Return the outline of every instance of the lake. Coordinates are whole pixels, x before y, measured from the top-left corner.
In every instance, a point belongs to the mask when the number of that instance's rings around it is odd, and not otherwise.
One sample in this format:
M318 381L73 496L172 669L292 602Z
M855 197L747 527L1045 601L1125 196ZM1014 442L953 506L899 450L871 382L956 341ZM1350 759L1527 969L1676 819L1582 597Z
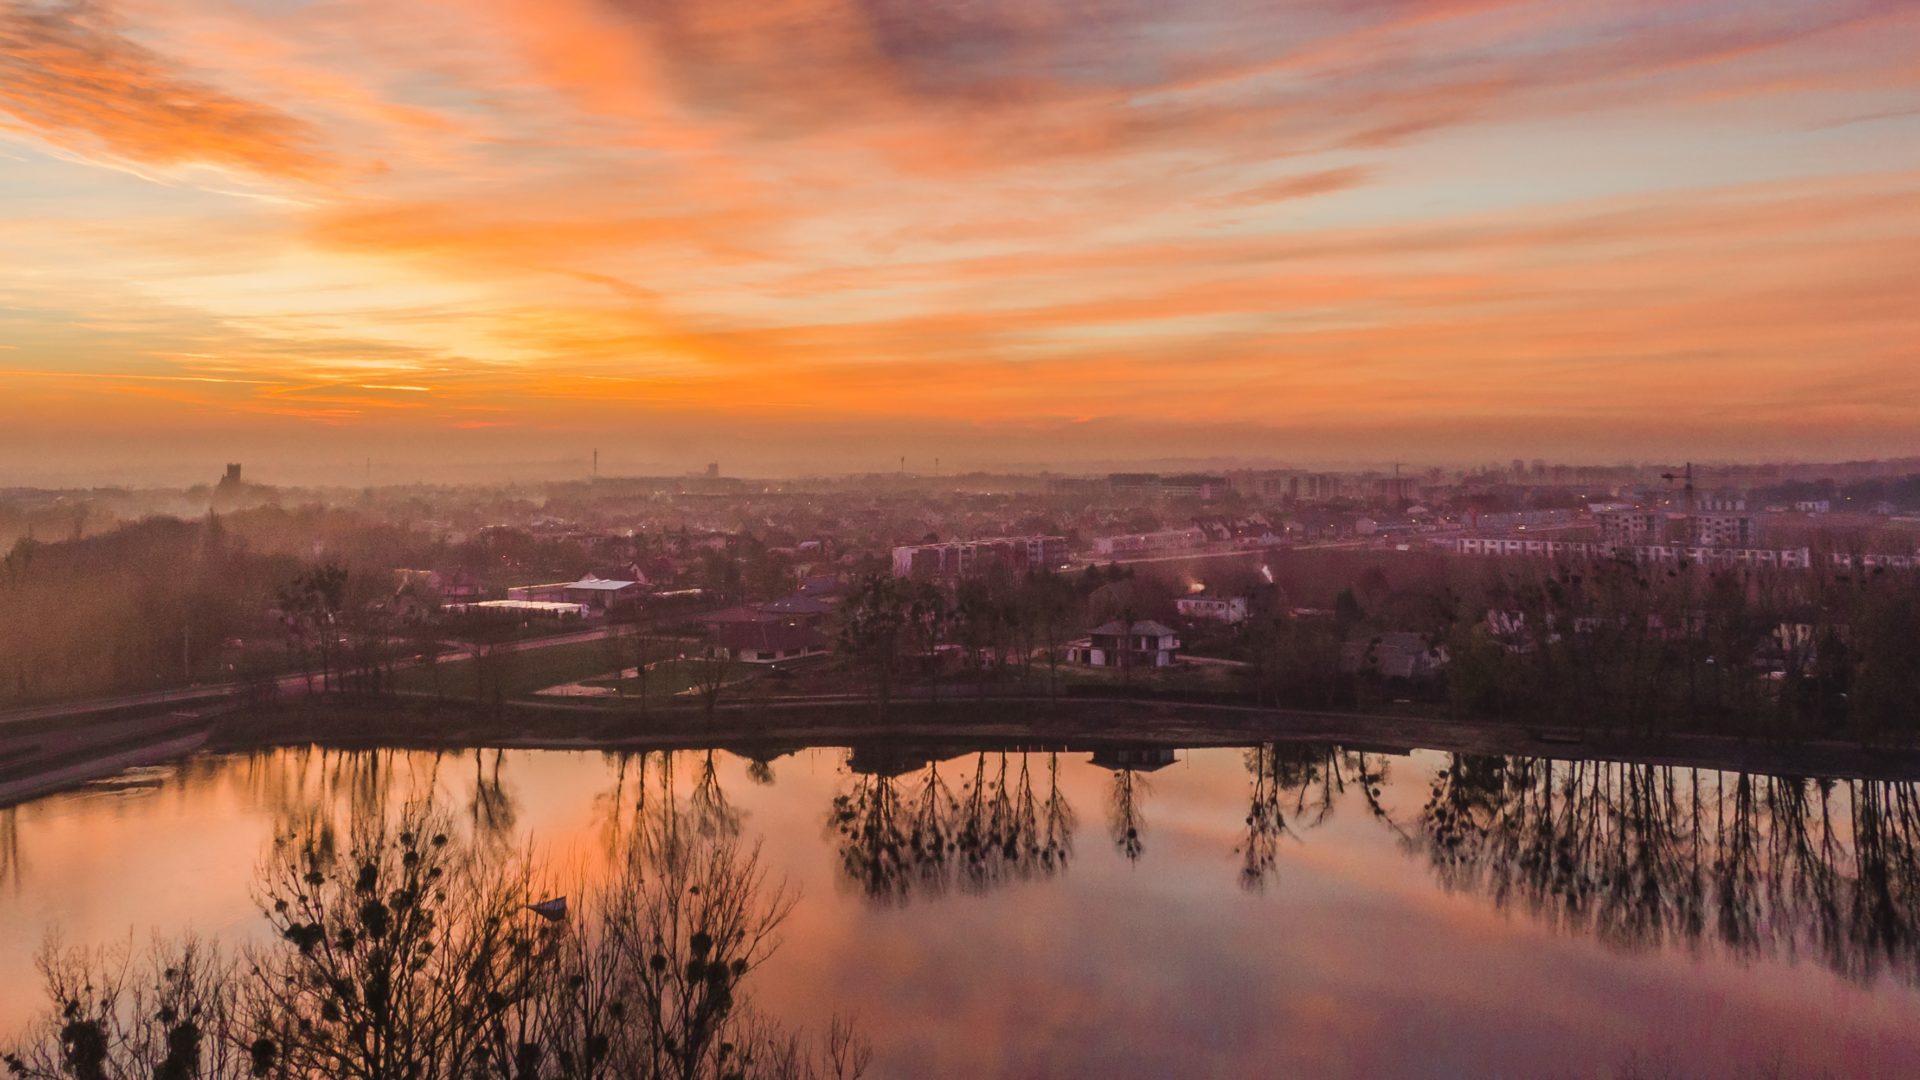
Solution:
M264 936L249 884L275 833L317 818L389 812L428 793L487 842L536 852L574 877L591 879L638 814L669 813L760 845L766 867L800 893L775 957L752 975L751 996L772 1017L811 1029L850 1014L875 1045L874 1076L1037 1077L1808 1075L1920 1076L1920 784L1805 781L1653 766L1355 751L1312 743L1244 749L1031 751L899 745L803 749L755 759L731 752L346 751L311 748L196 757L0 811L0 1027L11 1034L41 1008L33 953L53 929L71 943L139 942L189 930L230 941Z

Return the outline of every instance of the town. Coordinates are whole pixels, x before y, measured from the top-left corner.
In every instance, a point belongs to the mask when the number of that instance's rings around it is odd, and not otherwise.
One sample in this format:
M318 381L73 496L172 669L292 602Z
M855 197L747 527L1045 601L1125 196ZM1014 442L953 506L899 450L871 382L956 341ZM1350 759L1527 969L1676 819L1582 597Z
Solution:
M556 701L628 710L810 697L936 703L943 693L1042 699L1162 697L1315 708L1372 709L1718 731L1781 730L1873 740L1906 731L1916 690L1910 675L1920 530L1920 462L1753 466L1571 467L1517 461L1472 469L932 476L906 472L814 479L730 478L716 465L679 477L596 477L540 484L297 490L254 481L235 463L214 484L186 489L1 492L0 706L38 717L149 700L171 704L405 697L494 703Z

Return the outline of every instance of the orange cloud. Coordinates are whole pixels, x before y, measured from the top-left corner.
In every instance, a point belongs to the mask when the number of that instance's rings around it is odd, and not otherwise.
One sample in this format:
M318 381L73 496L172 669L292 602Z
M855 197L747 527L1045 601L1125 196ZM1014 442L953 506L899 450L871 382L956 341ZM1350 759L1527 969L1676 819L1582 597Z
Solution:
M16 0L0 7L0 114L0 124L76 153L105 156L144 165L210 164L284 179L315 180L332 173L336 164L318 145L317 133L306 123L270 107L236 97L195 80L178 65L126 38L105 4L92 0L39 3Z
M1252 206L1331 193L1359 186L1372 174L1373 170L1362 166L1350 166L1287 177L1211 199L1212 206Z
M0 123L66 152L25 177L41 220L0 222L21 251L0 281L0 336L13 347L0 384L32 387L40 408L184 432L200 407L266 440L300 417L341 430L438 438L462 422L533 439L738 431L818 449L825 429L890 440L932 432L998 455L1046 445L1307 445L1342 454L1400 439L1440 450L1534 438L1638 451L1649 432L1826 444L1848 432L1916 450L1909 250L1920 237L1920 160L1912 156L1915 8L1881 0L1701 0L1669 5L1400 0L1249 5L1233 0L996 0L959 6L904 0L358 0L280 8L125 0L0 6ZM200 163L303 184L296 202L70 184L77 158L162 167ZM348 168L336 146L390 163L385 171ZM7 419L45 431L45 418L12 401Z

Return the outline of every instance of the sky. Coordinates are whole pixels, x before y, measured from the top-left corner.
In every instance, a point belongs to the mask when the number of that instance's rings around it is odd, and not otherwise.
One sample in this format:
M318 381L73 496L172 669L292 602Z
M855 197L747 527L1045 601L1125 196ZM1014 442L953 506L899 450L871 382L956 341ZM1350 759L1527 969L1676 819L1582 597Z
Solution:
M475 477L528 463L578 471L598 448L606 472L722 468L739 474L1050 465L1152 460L1371 461L1826 459L1920 453L1920 5L1907 0L1296 0L0 0L0 483L215 473L226 459L305 479L462 468Z

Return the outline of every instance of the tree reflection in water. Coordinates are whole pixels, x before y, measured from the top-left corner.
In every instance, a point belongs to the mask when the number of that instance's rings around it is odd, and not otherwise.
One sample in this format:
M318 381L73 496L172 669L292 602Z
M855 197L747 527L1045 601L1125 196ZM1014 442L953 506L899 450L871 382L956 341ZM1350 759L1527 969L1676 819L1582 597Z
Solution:
M1810 957L1856 981L1887 975L1920 985L1920 784L1882 781L1822 781L1644 765L1458 755L1440 757L1430 785L1406 762L1395 766L1397 821L1381 801L1390 779L1387 755L1279 741L1242 751L1247 787L1243 828L1233 847L1238 883L1257 892L1279 879L1287 837L1299 841L1351 799L1432 870L1441 885L1625 949L1714 949L1745 957ZM1073 860L1076 814L1063 787L1061 756L1007 750L951 756L856 753L833 801L830 818L842 878L872 898L895 902L1060 875ZM237 785L241 799L269 810L275 835L299 834L327 858L348 845L347 822L390 818L411 801L438 799L476 844L504 858L523 819L508 779L512 756L495 751L445 753L294 748L251 757L186 763L177 776L181 785ZM744 831L741 810L723 786L722 751L607 754L607 785L593 800L594 833L614 863L649 829L732 843ZM1146 853L1147 774L1176 760L1165 747L1111 747L1092 756L1106 790L1105 829L1119 854L1133 862ZM20 887L22 854L16 810L0 810L0 886Z
M233 959L217 948L191 939L157 946L144 970L121 953L47 947L41 963L52 1008L4 1056L9 1074L34 1080L134 1078L321 1080L566 1080L854 1077L865 1069L869 1051L838 1021L817 1041L804 1041L751 1010L744 983L777 945L776 931L793 905L783 886L767 882L757 851L657 816L639 823L602 888L575 892L571 911L551 919L528 908L553 893L540 868L455 825L453 816L421 803L351 816L345 845L297 832L277 839L256 880L256 896L275 937Z
M690 800L694 827L704 836L730 838L738 835L741 828L741 815L728 798L720 785L715 750L709 749L702 754Z
M1154 745L1146 746L1116 745L1095 750L1090 759L1093 765L1109 770L1112 775L1109 791L1107 824L1110 838L1118 852L1131 863L1137 863L1143 854L1146 825L1144 810L1146 796L1151 793L1151 786L1143 774L1163 768L1175 762L1176 751L1167 747Z
M1618 949L1721 947L1741 957L1814 955L1828 968L1860 982L1886 975L1920 985L1920 803L1912 782L1812 780L1648 765L1455 755L1436 775L1411 844L1429 860L1445 888L1486 896L1500 909L1517 906L1570 932L1589 933Z
M23 875L18 826L18 808L14 806L0 808L0 886L17 890Z
M504 844L511 839L517 817L512 798L502 779L501 774L505 751L496 749L492 752L490 768L483 752L477 748L474 752L474 775L470 811L476 837Z
M1379 801L1389 775L1384 755L1342 750L1330 744L1302 743L1269 743L1244 751L1244 758L1249 777L1250 795L1245 834L1235 850L1242 858L1239 882L1248 891L1263 891L1276 874L1280 842L1287 836L1299 837L1288 822L1295 822L1305 829L1313 829L1329 821L1339 800L1350 788L1358 792L1369 814L1396 832L1400 831Z
M1143 811L1143 799L1152 789L1144 776L1139 776L1133 768L1114 769L1109 804L1109 833L1117 849L1129 862L1137 863L1144 852L1143 835L1146 827Z
M1006 752L973 754L970 771L956 793L935 760L905 772L876 768L850 771L848 782L834 800L828 823L836 834L843 877L874 899L903 902L917 892L937 896L952 888L981 893L1011 881L1050 876L1064 871L1071 859L1076 816L1059 783L1058 754L1046 753L1042 791L1036 795L1035 754Z
M603 759L613 772L613 782L609 789L595 795L592 802L591 818L605 851L618 851L622 845L627 823L629 798L644 799L646 769L650 754L624 751L603 752Z

